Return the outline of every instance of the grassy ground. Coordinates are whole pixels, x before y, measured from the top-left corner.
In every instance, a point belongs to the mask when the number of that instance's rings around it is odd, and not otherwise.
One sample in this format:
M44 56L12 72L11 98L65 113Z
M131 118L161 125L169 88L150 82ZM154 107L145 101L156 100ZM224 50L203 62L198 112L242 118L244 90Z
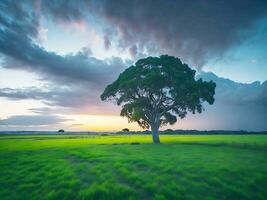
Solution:
M267 199L267 136L259 135L236 136L232 135L222 136L207 135L197 136L161 136L162 144L158 145L151 144L151 136L89 136L85 135L29 136L8 136L0 136L0 200L11 199L68 199L72 200L77 199L182 199Z

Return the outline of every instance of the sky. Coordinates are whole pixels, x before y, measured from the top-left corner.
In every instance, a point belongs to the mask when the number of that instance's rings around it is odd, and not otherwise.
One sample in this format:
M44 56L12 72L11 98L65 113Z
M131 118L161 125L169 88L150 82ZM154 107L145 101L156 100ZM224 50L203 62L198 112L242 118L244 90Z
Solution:
M116 79L121 72L141 58L149 56L156 56L167 54L178 57L197 71L197 78L216 81L217 85L214 105L206 105L205 110L202 114L188 114L186 118L178 121L175 125L161 128L210 130L214 129L260 131L267 130L267 2L263 0L244 0L222 1L205 0L201 1L172 0L144 0L124 1L100 0L96 1L84 0L27 0L15 1L1 0L0 5L0 131L11 130L56 130L60 129L80 131L118 131L127 127L131 130L142 130L137 124L129 123L126 119L119 116L120 108L111 102L101 102L100 95L106 86Z

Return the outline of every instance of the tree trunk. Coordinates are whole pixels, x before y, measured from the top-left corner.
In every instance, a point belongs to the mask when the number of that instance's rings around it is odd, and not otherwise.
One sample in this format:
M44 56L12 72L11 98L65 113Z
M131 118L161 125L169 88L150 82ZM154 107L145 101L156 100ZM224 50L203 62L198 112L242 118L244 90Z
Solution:
M160 143L159 132L158 134L159 127L154 125L152 127L151 125L152 136L154 144L159 144Z

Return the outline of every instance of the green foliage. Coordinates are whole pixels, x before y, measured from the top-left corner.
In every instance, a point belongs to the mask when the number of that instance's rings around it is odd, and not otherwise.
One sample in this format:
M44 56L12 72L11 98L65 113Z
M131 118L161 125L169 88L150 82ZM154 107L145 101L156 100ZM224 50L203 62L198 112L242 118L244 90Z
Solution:
M267 135L262 135L239 136L235 135L219 136L162 136L163 145L154 145L148 144L152 139L148 136L117 136L95 137L82 135L76 138L65 135L57 136L8 136L0 137L0 200L36 199L53 200L63 199L67 200L102 199L220 199L267 199ZM132 142L139 142L139 145L131 145ZM110 145L116 143L117 145Z
M131 66L119 75L118 79L113 83L107 86L101 96L101 100L114 100L118 105L122 105L121 116L124 116L128 118L129 122L137 122L142 128L147 129L153 126L157 129L162 125L173 124L177 121L177 117L184 118L188 112L196 113L196 112L200 113L204 110L202 105L205 101L213 105L216 84L212 81L206 82L201 79L195 81L195 70L190 69L187 64L182 63L179 59L172 56L163 55L159 57L150 57L138 60L135 65Z

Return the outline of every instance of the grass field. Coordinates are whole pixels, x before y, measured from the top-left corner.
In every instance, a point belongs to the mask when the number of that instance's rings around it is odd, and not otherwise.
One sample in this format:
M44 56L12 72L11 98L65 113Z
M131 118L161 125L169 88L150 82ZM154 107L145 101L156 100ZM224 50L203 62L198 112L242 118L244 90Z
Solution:
M267 199L267 135L227 135L161 136L162 144L158 145L151 144L151 136L100 136L78 135L32 135L18 136L6 135L0 137L0 200L11 199L37 199L68 199L72 200L79 199L208 199Z

